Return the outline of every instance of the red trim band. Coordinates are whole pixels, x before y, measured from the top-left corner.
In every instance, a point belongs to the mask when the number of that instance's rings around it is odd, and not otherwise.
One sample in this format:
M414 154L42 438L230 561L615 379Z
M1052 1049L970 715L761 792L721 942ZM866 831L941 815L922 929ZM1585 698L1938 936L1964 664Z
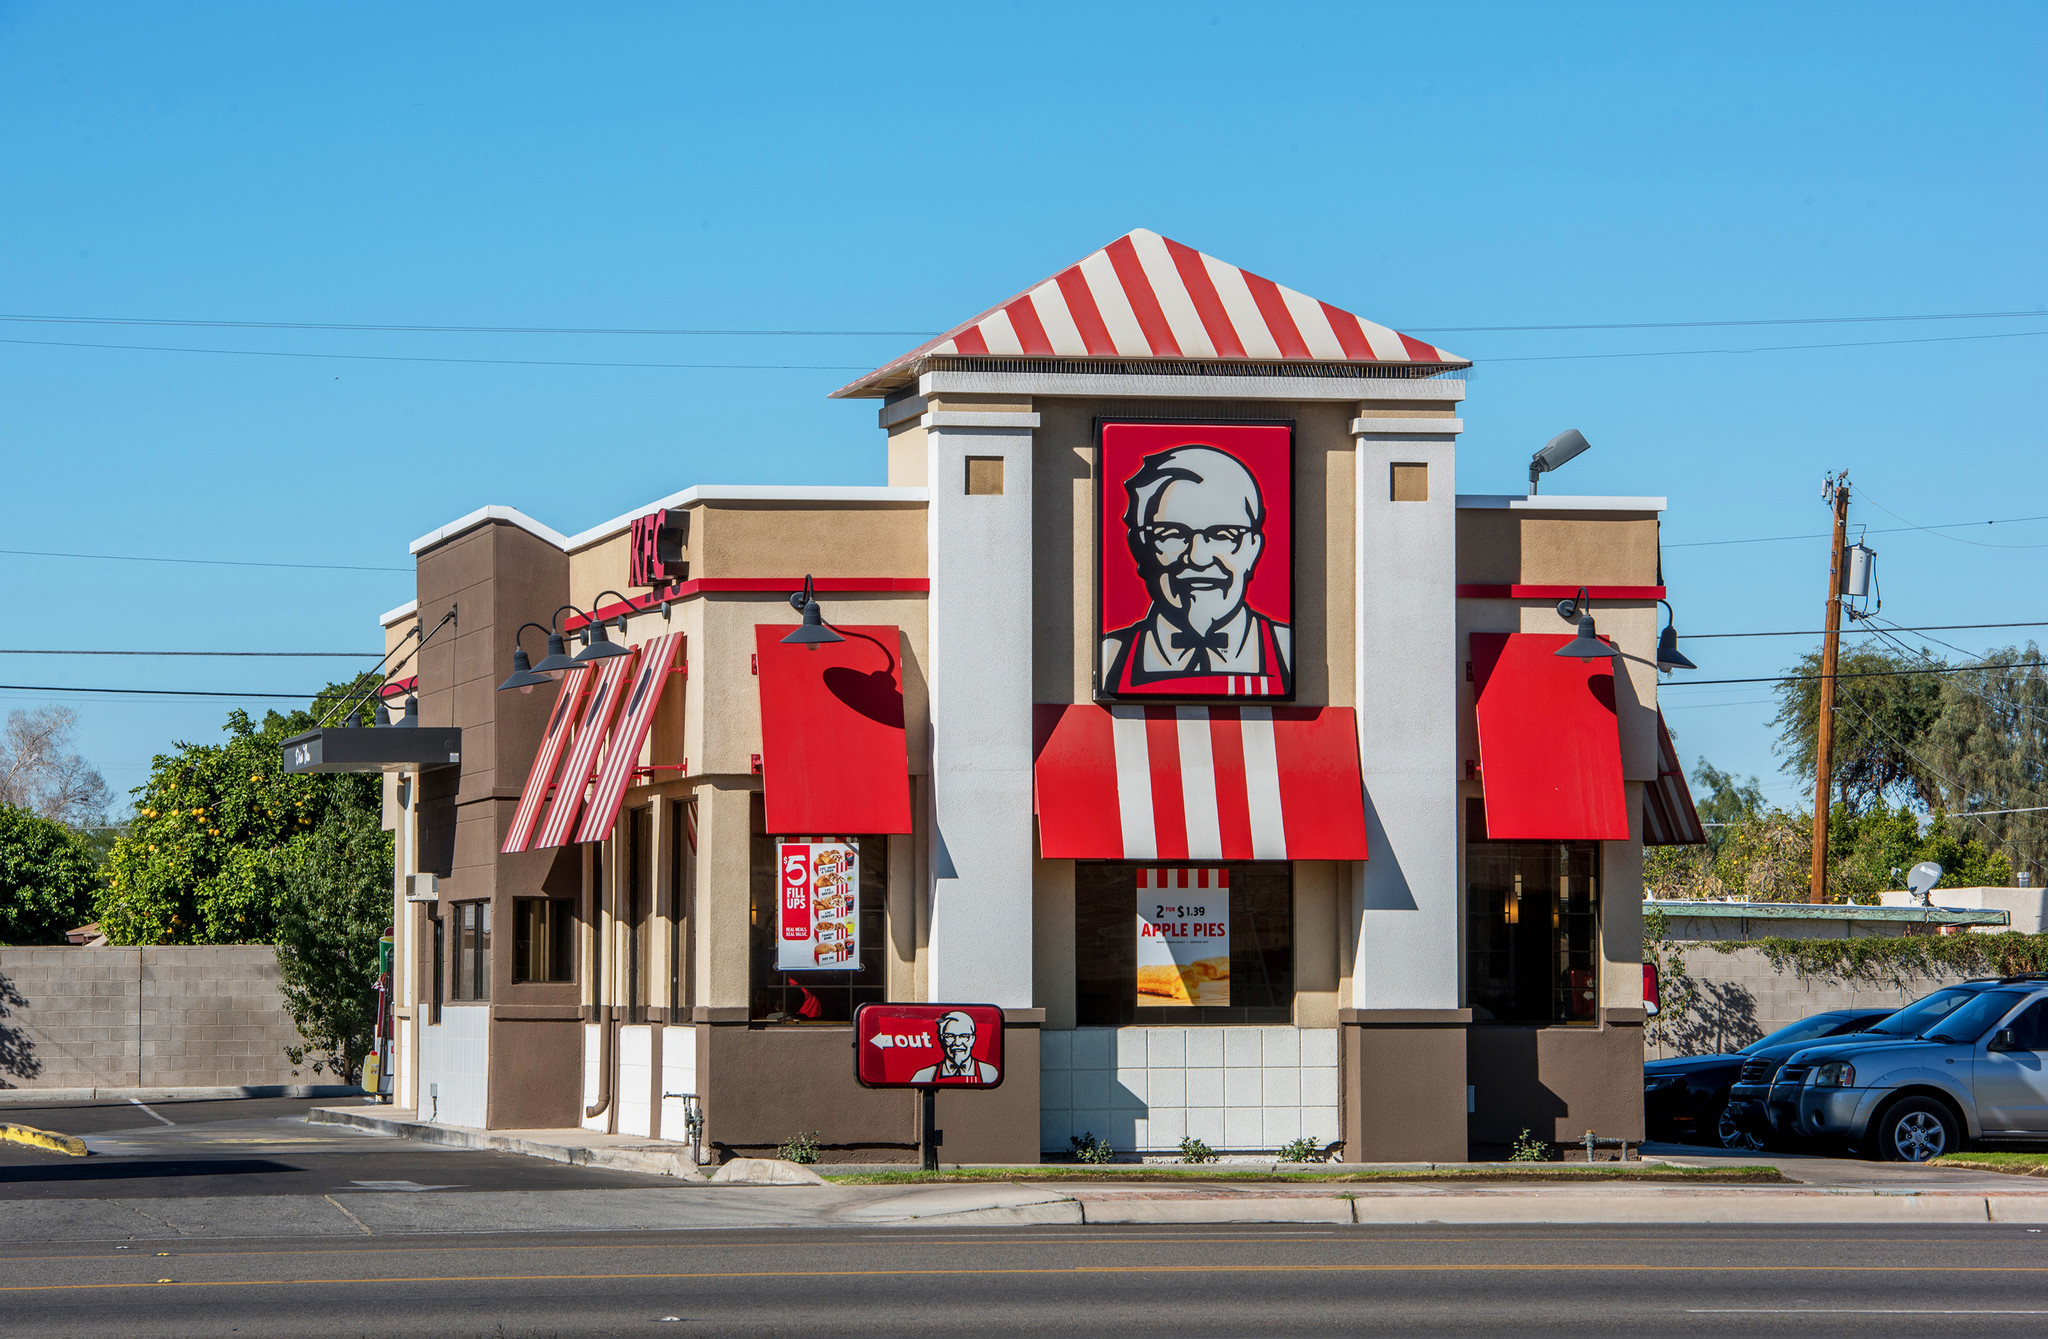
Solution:
M1550 600L1567 599L1575 596L1582 587L1571 585L1521 585L1461 584L1456 587L1457 599L1507 599ZM1584 586L1589 599L1616 600L1658 600L1666 597L1666 588L1660 585L1650 586Z
M803 577L788 578L701 578L673 584L628 601L602 606L591 612L599 621L655 609L663 605L702 594L719 593L793 593L803 588ZM928 578L828 577L813 579L813 589L820 593L926 593L931 585ZM563 631L579 631L591 620L583 615L572 615L563 622Z

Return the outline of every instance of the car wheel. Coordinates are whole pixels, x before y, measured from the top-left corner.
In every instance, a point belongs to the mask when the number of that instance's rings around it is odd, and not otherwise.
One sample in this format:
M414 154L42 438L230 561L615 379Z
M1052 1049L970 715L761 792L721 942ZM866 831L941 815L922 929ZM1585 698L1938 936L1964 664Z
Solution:
M1961 1142L1960 1131L1953 1115L1942 1103L1927 1097L1909 1097L1894 1104L1880 1118L1875 1140L1881 1158L1889 1161L1924 1162L1959 1149Z
M1724 1149L1748 1152L1761 1152L1765 1147L1762 1139L1738 1125L1725 1103L1719 1110L1715 1124L1715 1142Z

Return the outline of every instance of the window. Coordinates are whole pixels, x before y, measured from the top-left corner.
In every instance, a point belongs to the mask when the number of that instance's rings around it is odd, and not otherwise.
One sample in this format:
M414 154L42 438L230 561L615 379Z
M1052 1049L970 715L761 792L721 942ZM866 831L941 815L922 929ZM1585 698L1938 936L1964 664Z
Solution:
M672 804L671 812L675 838L671 845L671 916L669 922L670 944L668 997L672 1020L678 1021L687 999L687 968L685 927L691 912L694 882L695 828L695 802L679 801Z
M1146 865L1084 862L1076 864L1076 1021L1082 1025L1160 1025L1225 1023L1287 1024L1293 1022L1292 869L1284 863L1227 864L1229 883L1230 1005L1150 1007L1137 1004L1138 874Z
M452 904L453 930L453 951L449 975L450 989L449 998L453 1000L488 1000L491 974L491 903L484 901Z
M635 808L627 812L626 836L627 840L626 882L619 900L619 912L624 927L625 1022L638 1024L648 1021L645 956L649 949L648 923L652 902L652 806Z
M515 983L567 982L574 980L573 957L574 918L568 902L544 898L519 898L514 901L515 927L513 978Z
M885 1001L887 838L878 836L853 838L859 849L858 929L860 949L858 970L784 972L776 969L776 928L779 923L779 890L776 877L775 838L757 833L753 838L751 869L752 902L750 1018L777 1023L847 1023L860 1004Z
M2035 1004L2015 1018L2009 1025L2015 1035L2014 1040L2017 1049L2031 1051L2048 1051L2048 999Z
M1598 1021L1598 844L1590 842L1512 842L1481 840L1467 843L1468 999L1476 1021L1517 1023L1592 1024ZM1472 806L1473 831L1483 831L1483 812Z

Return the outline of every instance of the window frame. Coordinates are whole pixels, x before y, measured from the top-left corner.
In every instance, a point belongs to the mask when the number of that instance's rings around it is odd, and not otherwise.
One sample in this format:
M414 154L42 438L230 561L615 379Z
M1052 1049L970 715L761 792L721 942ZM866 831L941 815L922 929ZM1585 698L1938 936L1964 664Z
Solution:
M492 899L451 902L450 967L448 978L448 998L451 1003L488 1003L491 997L492 949Z
M514 897L513 902L514 915L511 978L513 984L554 985L575 983L575 911L571 899L538 895ZM531 970L535 946L539 949L543 966L539 975ZM535 935L528 915L537 908L540 931Z
M1293 1026L1299 989L1296 978L1297 933L1293 861L1178 861L1077 861L1075 865L1074 964L1075 1018L1077 1026ZM1257 1005L1154 1007L1136 1004L1136 877L1144 868L1223 868L1230 872L1231 971L1234 997L1237 981L1263 980L1270 1000ZM1279 910L1255 905L1255 899L1273 897L1273 892L1258 885L1277 876L1286 880ZM1279 915L1284 925L1283 943L1265 943L1272 926L1260 927L1259 919ZM1103 952L1104 938L1115 939L1114 946Z
M1474 800L1468 811L1464 884L1464 993L1475 1027L1501 1026L1595 1028L1602 1026L1603 841L1498 841L1485 838L1482 803ZM1543 986L1523 985L1518 978L1535 962L1548 960ZM1509 879L1496 888L1481 872L1482 864L1507 863ZM1545 1002L1540 1016L1526 1007L1527 998L1540 995ZM1563 886L1543 886L1549 876L1558 876ZM1494 970L1482 971L1482 963L1490 957ZM1571 979L1578 970L1586 974L1581 981Z

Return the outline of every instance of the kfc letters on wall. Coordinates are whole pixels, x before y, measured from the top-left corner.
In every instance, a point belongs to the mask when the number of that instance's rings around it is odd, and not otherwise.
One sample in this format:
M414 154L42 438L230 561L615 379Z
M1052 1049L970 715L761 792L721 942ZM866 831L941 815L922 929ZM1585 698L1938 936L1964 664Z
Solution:
M1280 423L1166 423L1104 420L1099 427L1098 476L1097 697L1122 700L1251 699L1283 702L1293 697L1292 424Z
M857 849L851 844L823 842L781 842L777 847L780 891L777 966L782 971L829 970L856 970L859 964L858 913L859 870Z

